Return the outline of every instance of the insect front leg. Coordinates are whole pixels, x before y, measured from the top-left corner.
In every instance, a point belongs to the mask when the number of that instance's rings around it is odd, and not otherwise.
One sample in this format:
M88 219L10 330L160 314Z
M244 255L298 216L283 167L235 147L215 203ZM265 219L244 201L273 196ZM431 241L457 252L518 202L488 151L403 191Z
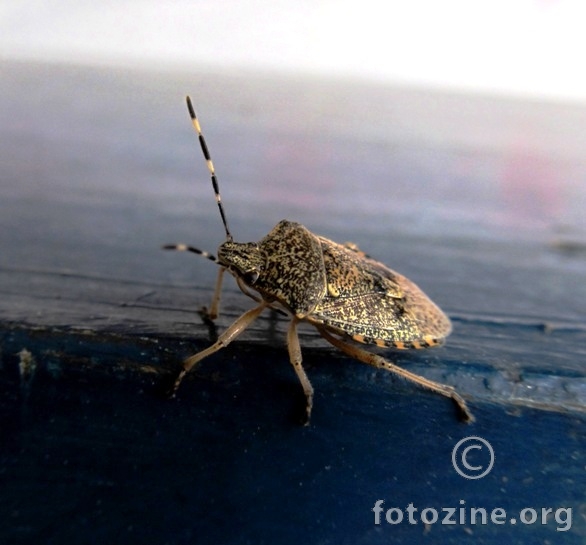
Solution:
M185 359L183 363L183 368L178 375L169 394L174 395L179 387L181 382L187 373L197 364L202 360L218 351L226 346L246 329L261 313L268 305L264 300L260 305L244 313L221 334L216 342L207 348Z
M304 425L309 425L313 404L313 399L314 391L310 382L302 365L302 356L301 349L297 332L297 324L299 320L296 318L292 318L288 331L287 338L287 344L291 363L303 388L306 400L306 412Z
M323 328L319 327L318 330L325 339L348 355L370 365L387 370L418 384L423 387L440 394L449 398L454 402L463 421L468 422L472 422L475 420L466 403L462 397L450 386L435 382L408 371L390 362L384 358L376 354L353 345L339 338L332 335Z
M221 291L224 273L225 273L225 267L220 267L217 275L215 287L212 299L209 310L204 309L206 312L207 316L210 320L214 320L218 317L219 313L219 308L221 296Z

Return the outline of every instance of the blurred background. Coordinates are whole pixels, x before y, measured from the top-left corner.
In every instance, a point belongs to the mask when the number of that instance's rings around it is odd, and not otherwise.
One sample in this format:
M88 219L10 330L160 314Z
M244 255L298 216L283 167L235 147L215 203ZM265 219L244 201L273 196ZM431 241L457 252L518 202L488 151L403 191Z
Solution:
M581 69L586 42L583 24L586 14L586 5L579 0L464 0L364 1L332 0L252 0L244 2L236 0L133 0L119 1L61 0L57 2L25 0L4 0L0 8L0 55L6 58L36 59L71 62L114 64L173 65L191 68L200 65L228 68L256 68L294 73L350 76L385 82L410 84L530 97L577 101L586 101L586 80Z
M432 233L440 221L445 234L480 236L500 227L519 236L542 236L573 247L585 237L586 121L586 79L581 68L586 36L582 29L586 5L576 0L463 1L331 1L139 0L92 2L87 0L35 1L5 0L0 7L0 59L10 63L2 67L5 105L0 111L10 147L15 130L28 148L23 157L40 156L33 151L35 135L62 150L54 137L58 126L67 126L74 155L87 152L73 149L84 138L94 137L94 150L103 154L106 135L116 133L118 149L134 145L128 152L143 160L180 164L179 147L185 145L185 156L193 154L192 143L182 131L182 97L190 92L204 123L224 179L236 179L229 192L242 205L230 214L248 219L255 206L268 223L289 216L305 222L309 213L314 220L327 194L330 222L345 226L351 215L363 227L377 218L394 217L393 228ZM79 189L87 199L89 185L113 192L122 177L128 189L139 175L109 161L112 171L108 176L100 164L97 180L69 172L74 187L66 191L70 198ZM190 184L187 175L176 176L177 187L166 186L166 196L176 195L176 206L190 197L207 203L209 187ZM159 208L165 206L157 179L140 181L135 190L145 195L154 187ZM17 158L5 145L5 170ZM47 134L39 137L40 121L46 115ZM317 219L312 228L322 230L330 225ZM144 109L153 125L145 131ZM78 120L81 134L70 133ZM166 147L155 134L165 134ZM308 133L318 136L308 146ZM23 99L29 107L14 108ZM205 218L206 207L194 213ZM362 191L368 178L371 192ZM258 133L248 143L246 133ZM75 69L86 66L85 76Z

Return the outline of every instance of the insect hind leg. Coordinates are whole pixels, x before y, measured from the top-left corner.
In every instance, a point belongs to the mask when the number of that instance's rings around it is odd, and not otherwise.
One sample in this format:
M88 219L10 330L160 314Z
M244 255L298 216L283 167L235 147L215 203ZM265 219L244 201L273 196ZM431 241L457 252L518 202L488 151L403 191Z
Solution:
M457 393L453 387L435 382L408 371L390 362L377 354L373 353L351 344L331 334L322 327L318 327L319 333L330 343L341 350L348 355L364 363L392 372L421 386L451 399L456 406L460 416L464 422L472 422L475 420L464 399Z

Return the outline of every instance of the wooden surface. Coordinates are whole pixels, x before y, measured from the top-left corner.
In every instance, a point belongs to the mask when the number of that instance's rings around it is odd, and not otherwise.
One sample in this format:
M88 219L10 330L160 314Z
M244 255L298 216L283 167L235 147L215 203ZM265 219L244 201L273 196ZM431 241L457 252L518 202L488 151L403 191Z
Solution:
M0 105L0 439L0 541L11 543L102 543L119 539L143 543L453 543L583 543L586 536L585 416L586 402L586 108L374 86L342 81L318 81L254 74L183 73L2 63ZM339 241L352 240L370 254L417 282L452 318L455 331L444 348L387 354L408 370L454 385L468 400L478 422L468 427L456 421L450 402L341 356L307 327L300 332L305 364L316 391L313 426L301 429L293 422L303 398L286 354L284 317L267 313L231 346L202 365L172 402L157 396L158 386L176 370L182 358L206 346L251 303L228 281L221 316L213 328L197 312L210 301L216 266L192 255L162 252L163 243L186 242L214 252L224 235L207 174L183 101L187 92L193 97L214 159L231 228L237 240L259 240L281 219L300 221L313 231ZM383 498L386 506L459 507L461 501L486 508L573 507L572 530L558 533L554 520L547 525L374 525L373 504ZM477 481L464 480L453 469L449 455L457 440L468 435L478 435L491 442L497 458L491 474Z

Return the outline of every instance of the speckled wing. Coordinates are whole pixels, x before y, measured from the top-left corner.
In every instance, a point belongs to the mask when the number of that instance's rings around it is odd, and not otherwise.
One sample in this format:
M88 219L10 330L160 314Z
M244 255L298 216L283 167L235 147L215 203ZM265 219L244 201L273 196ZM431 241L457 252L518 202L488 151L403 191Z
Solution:
M451 324L446 315L411 281L354 249L321 238L327 288L325 295L308 319L312 322L325 325L332 331L345 334L361 342L403 348L421 348L437 344L451 332Z
M322 300L325 293L326 277L320 240L301 224L283 220L258 244L263 255L266 269L253 287L270 300L275 299L286 306L296 315L301 318L312 312L318 303Z

